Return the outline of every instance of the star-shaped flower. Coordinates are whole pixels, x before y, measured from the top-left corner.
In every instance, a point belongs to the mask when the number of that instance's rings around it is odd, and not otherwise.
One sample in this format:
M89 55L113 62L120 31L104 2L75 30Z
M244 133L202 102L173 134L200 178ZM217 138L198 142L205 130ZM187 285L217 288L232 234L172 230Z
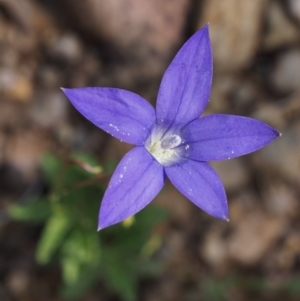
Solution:
M137 213L152 201L162 188L167 176L176 188L187 198L203 210L213 216L221 219L228 220L228 206L224 188L218 175L206 161L224 160L250 153L261 148L279 136L278 132L264 123L250 118L230 115L215 114L199 118L209 101L212 79L212 53L207 24L192 36L179 51L164 74L157 97L156 111L146 100L134 93L125 90L113 88L89 88L63 89L63 91L78 111L98 127L121 140L136 146L124 156L112 176L101 205L99 216L99 230L119 222Z

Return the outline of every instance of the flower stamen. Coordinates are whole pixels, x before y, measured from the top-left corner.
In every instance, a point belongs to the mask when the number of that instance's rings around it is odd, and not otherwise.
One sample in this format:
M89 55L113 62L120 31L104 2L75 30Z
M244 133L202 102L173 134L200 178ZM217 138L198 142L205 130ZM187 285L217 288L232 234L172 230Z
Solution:
M160 130L156 127L152 132L145 145L146 148L149 152L161 165L165 166L169 166L178 163L182 159L180 155L182 151L181 148L177 148L183 143L181 136L177 134L163 133L165 132L162 129Z

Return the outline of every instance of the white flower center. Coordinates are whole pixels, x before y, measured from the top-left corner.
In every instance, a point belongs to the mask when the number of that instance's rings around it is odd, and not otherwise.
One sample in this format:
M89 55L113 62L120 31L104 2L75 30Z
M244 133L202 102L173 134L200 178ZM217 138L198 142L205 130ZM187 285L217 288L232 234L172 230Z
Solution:
M164 149L172 149L180 145L182 141L181 137L178 135L176 134L174 135L175 134L168 136L162 139L161 142L161 148Z
M184 142L178 133L168 133L170 132L164 133L162 128L157 127L153 129L151 134L147 140L145 146L149 152L161 165L165 166L169 166L177 163L183 159L180 155L185 148L178 147Z

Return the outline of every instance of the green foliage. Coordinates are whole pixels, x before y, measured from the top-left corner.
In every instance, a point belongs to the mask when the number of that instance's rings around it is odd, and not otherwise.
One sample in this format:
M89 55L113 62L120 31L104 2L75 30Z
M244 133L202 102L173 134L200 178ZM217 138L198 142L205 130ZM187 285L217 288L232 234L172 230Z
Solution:
M62 243L64 239L72 225L70 220L67 215L61 214L55 214L50 217L47 221L45 226L40 240L38 246L36 254L37 261L42 264L45 264L49 262L53 256L53 255Z
M23 221L42 222L49 218L51 214L51 208L49 200L46 198L42 199L36 199L32 200L24 205L16 205L9 208L9 213L12 218L16 220Z
M60 262L62 270L63 282L61 293L64 298L75 300L89 290L101 278L106 285L110 289L116 293L125 301L137 301L137 293L138 279L144 275L155 275L160 272L161 264L152 256L160 245L161 241L160 237L153 232L153 228L159 223L166 219L167 215L164 210L150 206L125 223L116 225L103 230L100 233L96 232L98 213L100 202L105 190L104 180L105 176L102 171L108 171L113 164L111 162L100 166L95 158L86 154L76 154L70 160L65 161L53 155L49 154L42 159L41 164L42 171L50 189L48 196L30 201L25 204L12 206L9 211L10 215L17 220L43 223L44 227L37 248L36 255L37 261L41 264L47 264L56 260Z
M50 185L55 185L57 178L61 171L62 165L62 160L59 158L49 153L49 154L44 155L41 161L41 168L43 172L44 176L49 184Z

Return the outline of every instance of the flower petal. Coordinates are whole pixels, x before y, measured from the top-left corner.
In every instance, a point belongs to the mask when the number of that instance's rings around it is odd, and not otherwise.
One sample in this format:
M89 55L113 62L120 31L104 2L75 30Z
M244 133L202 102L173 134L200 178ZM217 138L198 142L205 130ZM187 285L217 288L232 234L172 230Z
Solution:
M163 123L169 126L173 123L176 124L184 124L194 119L199 117L205 108L209 99L212 80L212 51L209 36L208 25L206 25L192 36L179 51L164 74L159 91L156 108L157 112L157 119L159 123Z
M182 133L182 137L186 142L190 151L185 155L191 159L201 161L209 161L229 159L250 153L259 149L269 143L280 135L277 131L263 122L251 118L229 115L216 114L212 115L206 116L192 122L185 127Z
M98 230L102 229L109 226L117 223L137 213L153 200L153 199L163 187L165 179L163 168L148 152L144 147L136 147L126 154L117 167L111 179L102 201L99 216Z
M171 166L165 168L166 173L172 183L180 192L197 206L209 214L220 219L228 220L228 208L226 195L221 180L217 174L207 162L199 162L191 160L187 160L184 164Z
M145 100L137 94L122 89L106 88L78 88L76 89L63 89L63 91L78 111L94 124L115 137L126 142L138 145L143 145L146 138L148 137L150 129L155 120L155 112L153 107Z

